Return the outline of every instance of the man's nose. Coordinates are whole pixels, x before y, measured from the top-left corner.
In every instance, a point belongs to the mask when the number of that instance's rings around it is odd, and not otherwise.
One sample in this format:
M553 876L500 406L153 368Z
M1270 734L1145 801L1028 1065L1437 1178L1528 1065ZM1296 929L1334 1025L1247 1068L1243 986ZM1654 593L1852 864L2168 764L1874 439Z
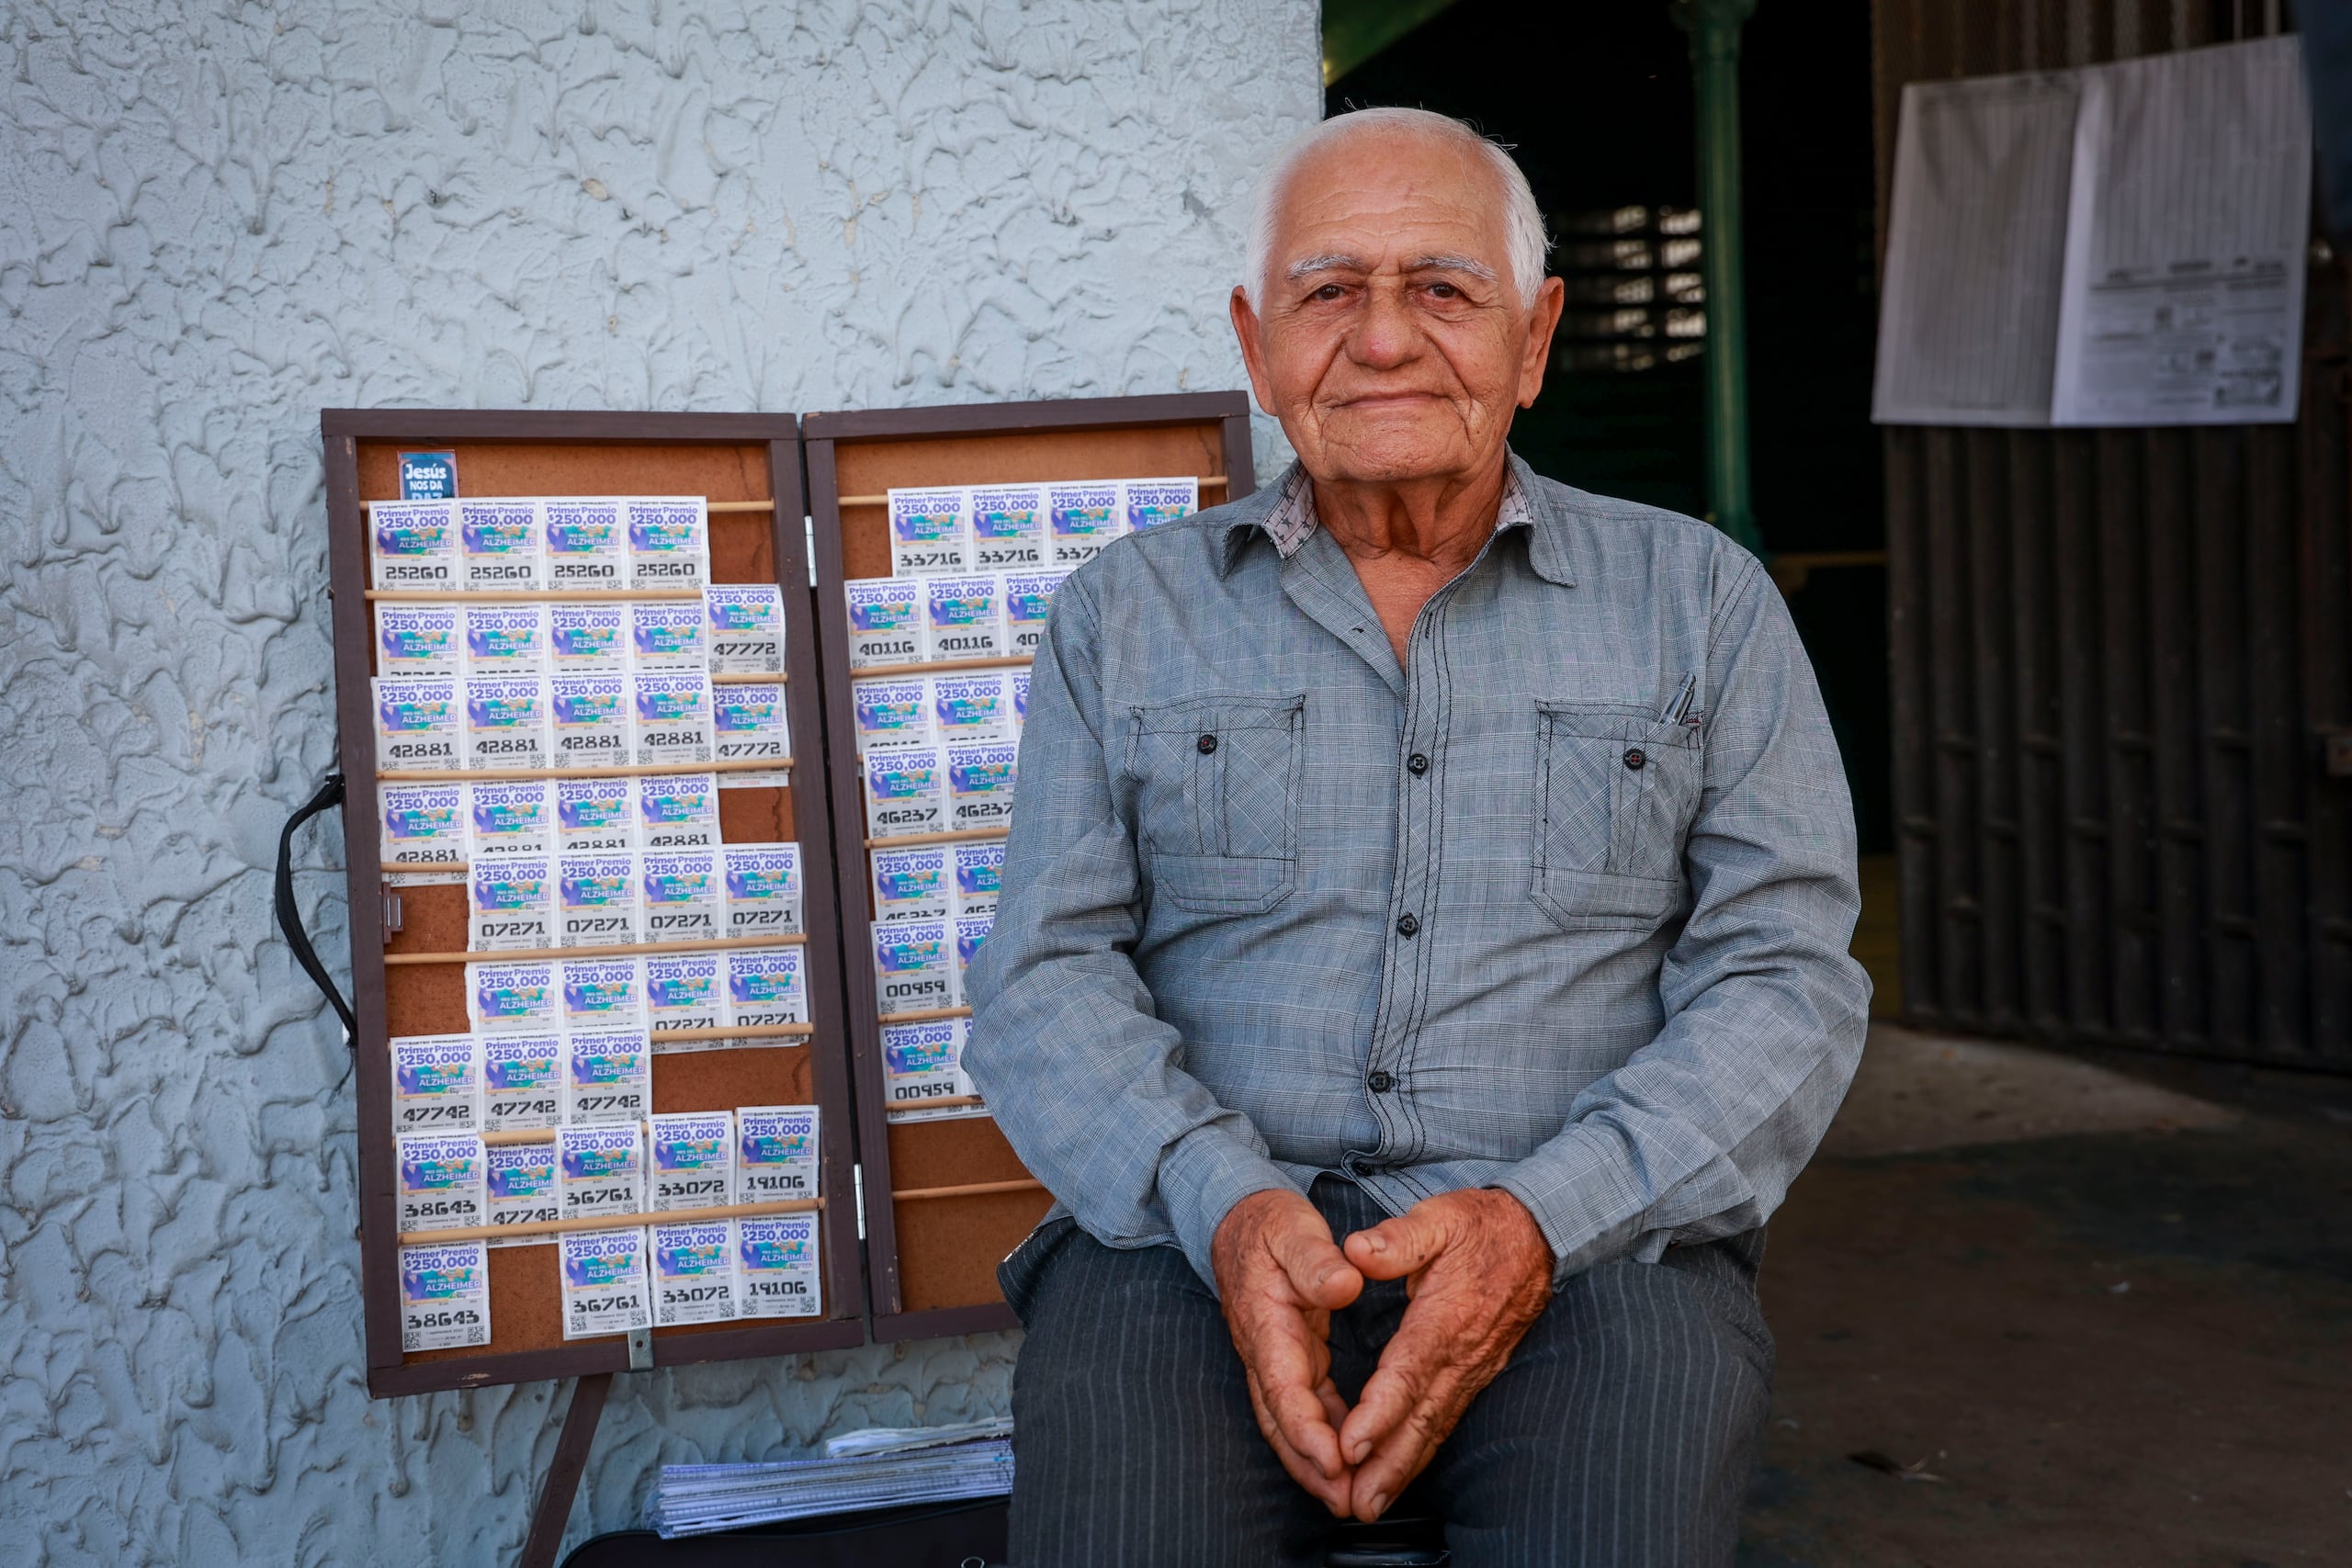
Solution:
M1420 330L1401 287L1382 279L1368 290L1365 307L1348 340L1349 357L1368 368L1385 369L1404 365L1415 357L1420 342Z

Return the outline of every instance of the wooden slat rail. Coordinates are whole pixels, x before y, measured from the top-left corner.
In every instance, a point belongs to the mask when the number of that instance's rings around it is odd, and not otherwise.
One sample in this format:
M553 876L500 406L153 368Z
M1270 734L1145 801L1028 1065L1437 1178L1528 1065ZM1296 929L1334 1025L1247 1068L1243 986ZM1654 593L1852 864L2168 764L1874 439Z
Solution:
M945 1187L897 1190L891 1193L892 1201L900 1202L927 1201L1045 1190L1043 1183L1034 1178L1026 1179Z
M877 506L887 504L888 496L885 494L841 495L835 503L840 506ZM1200 476L1195 481L1201 490L1224 489L1229 481L1226 475ZM1088 480L1015 481L1021 483L1057 484L1061 483L1115 482L1100 479ZM907 487L911 488L953 488L942 485L938 487ZM1149 478L1155 476L1124 476L1131 478Z

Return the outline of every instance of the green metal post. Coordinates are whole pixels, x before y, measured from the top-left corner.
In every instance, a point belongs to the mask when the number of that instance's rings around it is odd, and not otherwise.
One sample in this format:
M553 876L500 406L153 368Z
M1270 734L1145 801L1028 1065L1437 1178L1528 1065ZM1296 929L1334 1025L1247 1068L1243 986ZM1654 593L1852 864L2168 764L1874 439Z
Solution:
M1699 200L1702 212L1702 265L1706 318L1705 367L1710 520L1744 547L1760 552L1762 546L1750 502L1742 257L1739 66L1740 32L1757 0L1672 0L1674 19L1688 33L1694 73Z

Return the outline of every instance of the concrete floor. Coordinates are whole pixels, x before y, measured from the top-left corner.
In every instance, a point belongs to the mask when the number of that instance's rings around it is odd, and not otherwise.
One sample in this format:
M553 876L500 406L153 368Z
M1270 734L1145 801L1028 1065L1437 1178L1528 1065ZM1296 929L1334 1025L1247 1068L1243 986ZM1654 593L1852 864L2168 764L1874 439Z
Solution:
M1922 1036L1880 1022L1839 1122L1773 1224L1763 1292L1781 1349L1777 1405L1743 1540L1741 1568L2180 1565L2352 1564L2352 1083L2123 1057L2086 1060L2018 1046ZM1905 1477L1853 1460L1860 1452L1916 1471Z

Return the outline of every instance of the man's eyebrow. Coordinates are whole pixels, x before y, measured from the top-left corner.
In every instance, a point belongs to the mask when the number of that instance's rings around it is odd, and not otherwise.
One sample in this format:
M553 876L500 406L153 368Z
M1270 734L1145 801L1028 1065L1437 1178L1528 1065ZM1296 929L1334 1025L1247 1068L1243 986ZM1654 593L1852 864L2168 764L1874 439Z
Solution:
M1463 273L1485 282L1494 282L1498 275L1493 267L1474 258L1451 254L1436 254L1416 258L1406 267L1407 272L1451 271Z
M1316 273L1332 270L1367 271L1363 260L1352 255L1332 253L1310 256L1294 263L1287 268L1285 276L1288 280L1295 282Z

